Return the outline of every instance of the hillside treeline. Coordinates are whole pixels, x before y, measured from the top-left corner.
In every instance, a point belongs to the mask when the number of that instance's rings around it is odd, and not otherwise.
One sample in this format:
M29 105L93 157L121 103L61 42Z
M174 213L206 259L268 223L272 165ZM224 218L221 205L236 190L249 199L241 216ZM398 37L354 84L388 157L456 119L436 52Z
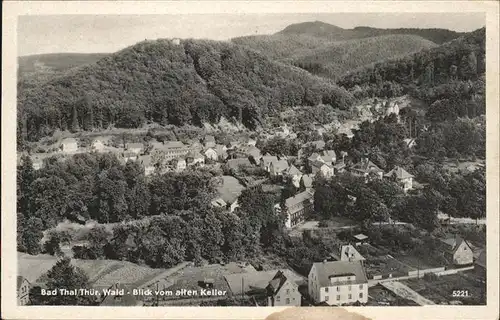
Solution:
M287 106L328 104L335 108L347 108L351 99L351 95L330 81L315 77L300 69L274 62L260 54L230 43L188 40L177 45L168 40L144 41L107 57L94 64L87 65L35 87L20 90L18 100L18 138L32 141L51 134L55 130L89 130L109 127L136 128L147 122L179 125L218 121L222 116L240 122L251 128L257 127L263 116L278 112Z
M451 85L457 82L466 82L468 86L473 87L472 83L480 79L485 72L485 29L483 28L437 47L423 50L415 54L374 64L349 73L336 82L341 86L351 89L361 95L388 96L392 95L396 96L406 92L415 91L416 87L422 87L429 92L433 90L429 88L445 85Z

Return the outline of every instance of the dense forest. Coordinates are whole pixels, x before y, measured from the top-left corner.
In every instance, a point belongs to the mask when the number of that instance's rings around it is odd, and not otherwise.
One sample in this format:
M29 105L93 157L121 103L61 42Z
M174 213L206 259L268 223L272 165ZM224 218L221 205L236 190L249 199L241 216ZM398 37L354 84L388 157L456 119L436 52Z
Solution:
M313 74L333 79L339 78L349 71L371 63L401 56L437 46L436 44L419 36L411 35L402 35L396 34L338 42L304 53L295 55L288 59L292 64L308 71Z
M197 261L204 259L214 262L240 259L257 256L261 249L272 247L276 233L280 234L283 227L283 217L275 215L273 207L278 200L275 195L263 192L262 187L246 188L239 198L240 207L232 215L223 209L210 207L210 202L215 196L215 185L220 173L206 170L190 170L180 173L157 174L146 179L143 169L137 162L128 162L123 166L112 154L77 154L63 163L51 158L43 169L34 172L30 158L25 156L18 170L17 194L18 198L17 206L18 250L32 254L43 252L54 254L60 253L60 244L72 240L69 234L52 230L48 235L48 241L41 247L42 230L49 230L61 222L67 220L82 223L91 219L104 224L122 222L114 225L111 234L103 226L92 229L87 237L88 245L74 247L75 257L89 259L103 258L122 259L145 263L153 267L170 266L184 260Z
M472 90L476 87L475 82L480 81L485 72L485 28L482 28L440 46L421 51L417 53L396 59L391 59L363 67L346 75L337 81L339 85L357 92L364 94L379 96L397 96L403 93L414 93L422 95L433 95L434 91L452 89L457 86L457 82L466 82L466 86ZM425 92L419 92L415 87L424 87ZM467 92L471 96L475 92ZM445 88L439 86L450 86Z
M205 122L218 122L222 116L242 123L252 129L260 124L264 115L271 115L288 106L328 104L335 108L347 108L351 101L351 95L330 81L313 76L298 68L274 62L259 53L229 43L210 41L187 40L178 45L168 40L144 41L93 63L83 66L35 87L24 88L20 85L18 104L18 133L21 139L36 140L53 132L57 129L74 131L109 127L136 128L148 121L163 124L201 124Z

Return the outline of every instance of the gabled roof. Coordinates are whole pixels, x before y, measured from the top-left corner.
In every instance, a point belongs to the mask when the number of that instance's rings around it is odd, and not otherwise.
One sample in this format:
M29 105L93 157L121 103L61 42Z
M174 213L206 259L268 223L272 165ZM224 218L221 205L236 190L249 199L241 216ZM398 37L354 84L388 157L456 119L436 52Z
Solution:
M392 177L398 179L403 179L415 177L402 168L398 166L396 166L396 167L386 174L384 175L387 177Z
M17 290L19 290L23 282L26 281L29 283L23 276L17 276Z
M315 146L318 149L323 149L325 147L326 143L322 140L316 140L318 141L314 141L310 142L310 144Z
M293 165L292 165L288 168L287 173L289 175L300 175L303 173Z
M101 306L136 306L137 304L137 299L131 294L127 292L131 291L124 285L118 283L108 288L114 290L124 289L125 294L122 296L109 295L105 297L101 303Z
M187 146L185 144L180 141L165 141L163 144L163 148L167 149L184 148Z
M206 135L204 138L204 142L206 143L207 142L215 142L215 140L214 136L210 135Z
M140 162L144 167L148 167L152 165L152 156L150 155L143 155L145 156L140 156L138 159Z
M369 160L368 159L364 159L353 166L352 169L353 170L365 173L376 172L383 172L383 170L379 168L379 167Z
M325 160L325 158L332 159L336 159L336 154L334 150L326 150L321 153L322 158Z
M358 261L365 260L365 258L351 245L343 245L341 248L341 258L339 258L343 261Z
M267 288L271 291L273 295L279 292L283 285L286 283L287 279L286 275L280 270L279 270L274 277L270 280ZM295 284L293 281L290 282Z
M193 159L199 158L203 158L205 157L198 152L193 150L192 150L187 153L186 158L195 158Z
M312 166L320 169L321 168L324 166L329 167L327 168L331 168L333 167L328 164L324 162L317 160L316 160L312 162L311 165Z
M313 198L313 194L312 193L308 191L304 191L292 197L286 199L285 201L285 205L289 208L294 206L300 203L302 203L306 201L308 201Z
M235 159L229 159L227 162L228 167L232 169L238 169L239 166L250 166L252 165L250 161L246 158L237 158Z
M356 280L350 281L346 281L346 284L358 284L367 283L367 278L363 267L360 261L331 261L329 262L317 262L313 264L316 269L318 280L320 287L327 287L331 286L330 277L334 277L348 275L354 275Z
M311 188L313 184L313 178L312 174L307 174L309 175L303 175L301 179L303 184L305 188Z
M265 164L263 165L267 165L273 162L279 161L277 160L279 159L275 156L268 155L264 155L261 159L261 161Z
M460 237L455 237L457 238L452 238L442 239L441 242L445 244L445 248L444 249L450 253L454 254L461 245L463 243L465 243L472 251L471 247L468 242Z
M484 268L486 268L486 250L483 249L476 260L476 264Z
M279 160L271 162L271 164L276 172L281 172L287 169L288 167L288 162L285 160Z
M320 159L320 155L318 153L314 152L308 159L310 161L314 161L318 159L319 157Z

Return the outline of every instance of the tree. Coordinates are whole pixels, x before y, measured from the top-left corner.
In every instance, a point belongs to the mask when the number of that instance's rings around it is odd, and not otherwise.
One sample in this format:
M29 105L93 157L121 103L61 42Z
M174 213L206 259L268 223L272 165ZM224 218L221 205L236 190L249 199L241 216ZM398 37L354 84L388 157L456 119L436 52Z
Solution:
M40 242L43 237L43 233L44 227L43 223L41 219L36 217L31 217L27 220L25 229L22 235L22 239L23 247L26 248L26 253L34 255L39 254L41 250Z
M21 157L21 165L17 167L17 211L25 215L30 215L30 210L31 186L35 178L35 172L33 167L33 163L29 155L23 154Z
M60 245L61 239L57 231L51 230L53 231L49 232L48 238L49 238L44 244L44 251L49 254L52 255L56 255L58 256L63 255Z
M30 304L36 305L40 304L49 305L96 305L94 296L74 295L63 294L61 290L89 289L89 281L88 277L83 270L72 265L70 258L65 257L58 260L54 266L48 271L46 284L47 290L57 290L57 295L43 296L34 295Z
M78 118L78 112L76 107L75 105L72 109L72 119L71 130L72 132L76 132L80 130Z

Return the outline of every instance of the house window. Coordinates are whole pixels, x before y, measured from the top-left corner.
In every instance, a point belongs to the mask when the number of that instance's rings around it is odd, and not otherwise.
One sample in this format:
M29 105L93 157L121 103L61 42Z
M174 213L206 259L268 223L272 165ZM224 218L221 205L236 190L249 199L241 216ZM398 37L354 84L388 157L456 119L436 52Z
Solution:
M350 293L348 296L349 301L351 298L352 300L352 295Z
M348 288L349 291L353 290L352 289L351 285L349 285Z
M286 298L286 304L290 304L290 299L288 298Z
M337 301L341 300L340 299L340 295L337 295Z
M280 301L280 296L276 296L276 301L280 302L278 301Z
M337 292L339 292L340 291L340 287L337 287Z
M290 292L290 290L288 288L286 291L287 296Z
M359 289L363 289L363 284L360 284L359 287Z
M325 287L325 292L328 292L329 288L327 287Z
M363 293L359 293L359 298L362 299L363 297Z
M329 296L325 296L325 301L329 301Z

